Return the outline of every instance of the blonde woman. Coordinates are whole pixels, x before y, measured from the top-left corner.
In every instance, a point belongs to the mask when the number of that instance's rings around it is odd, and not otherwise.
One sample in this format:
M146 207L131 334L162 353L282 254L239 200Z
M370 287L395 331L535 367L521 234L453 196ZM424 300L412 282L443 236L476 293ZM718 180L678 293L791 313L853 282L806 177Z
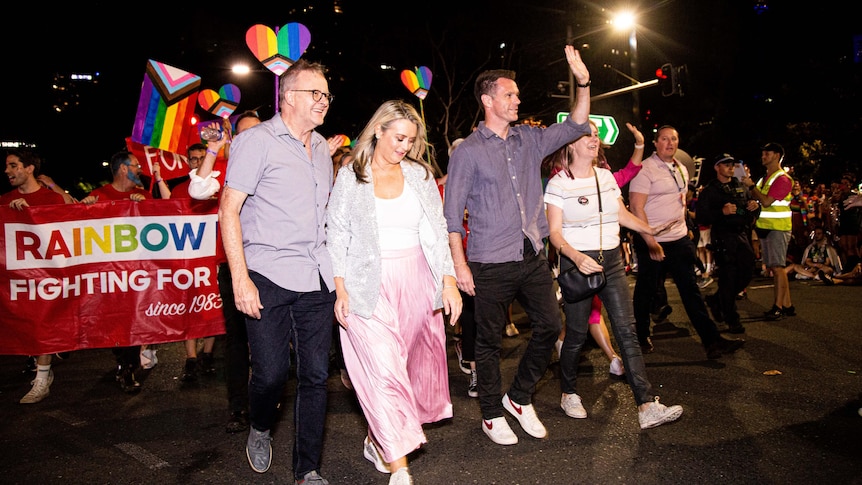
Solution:
M431 164L423 160L427 147L425 126L414 107L398 100L382 103L357 139L353 163L340 169L329 201L327 221L327 242L334 268L336 292L335 315L339 325L344 361L368 424L368 432L363 449L364 454L382 473L390 473L390 485L413 484L406 456L427 441L421 425L453 417L449 391L444 312L449 315L450 325L456 322L462 310L462 300L457 287L440 194Z

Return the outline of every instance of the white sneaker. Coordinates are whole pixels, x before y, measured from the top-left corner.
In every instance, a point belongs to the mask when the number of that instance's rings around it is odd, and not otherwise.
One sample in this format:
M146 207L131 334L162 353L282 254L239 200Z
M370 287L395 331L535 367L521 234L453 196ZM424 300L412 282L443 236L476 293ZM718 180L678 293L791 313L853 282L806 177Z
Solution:
M582 404L580 396L574 393L571 394L563 393L561 400L561 407L569 417L580 419L587 418L587 413Z
M519 335L519 331L514 323L510 322L505 328L506 335L509 337L514 337Z
M410 475L408 467L402 467L390 476L389 485L413 485L413 480L411 475Z
M384 461L382 456L374 443L373 443L367 435L364 440L363 451L364 457L374 464L377 470L382 473L390 473L390 465Z
M611 361L609 369L609 374L616 376L623 376L625 372L623 364L621 360L617 355Z
M659 396L655 396L654 402L649 404L646 410L638 412L639 421L641 429L653 428L663 424L677 420L683 413L683 408L678 405L668 407L659 403Z
M156 353L158 349L147 348L141 351L141 355L140 359L141 363L141 367L144 369L151 369L158 364L158 359Z
M36 403L40 402L50 394L50 390L49 388L53 381L53 370L50 370L47 379L43 379L37 378L31 381L32 387L30 391L22 397L19 403L25 404Z
M488 420L482 419L482 428L484 432L494 443L502 445L512 445L517 443L518 439L506 421L505 417L499 417Z
M505 394L502 400L504 409L514 416L526 432L536 438L543 438L547 436L547 430L538 418L532 404L518 404L513 401Z

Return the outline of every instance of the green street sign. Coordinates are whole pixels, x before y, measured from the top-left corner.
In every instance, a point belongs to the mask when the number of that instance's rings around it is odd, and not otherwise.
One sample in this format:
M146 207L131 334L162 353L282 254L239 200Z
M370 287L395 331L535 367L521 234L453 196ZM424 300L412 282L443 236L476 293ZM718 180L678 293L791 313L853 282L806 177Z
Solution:
M617 139L619 132L619 128L615 120L612 116L604 115L589 115L589 119L596 123L599 137L602 143L606 145L613 145ZM568 112L559 112L557 115L557 123L564 121L569 114Z

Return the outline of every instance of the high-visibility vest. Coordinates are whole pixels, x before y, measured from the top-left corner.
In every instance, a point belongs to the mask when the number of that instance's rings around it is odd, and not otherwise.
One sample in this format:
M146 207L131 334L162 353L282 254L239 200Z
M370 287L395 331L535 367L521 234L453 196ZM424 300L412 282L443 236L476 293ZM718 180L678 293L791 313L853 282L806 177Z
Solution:
M788 231L792 231L792 212L790 208L790 204L792 197L792 190L781 200L776 200L768 207L762 207L760 215L756 222L757 228L769 230ZM787 175L789 179L790 177L783 169L779 169L770 176L768 180L761 179L758 183L758 189L763 195L768 194L770 188L773 182L781 175Z

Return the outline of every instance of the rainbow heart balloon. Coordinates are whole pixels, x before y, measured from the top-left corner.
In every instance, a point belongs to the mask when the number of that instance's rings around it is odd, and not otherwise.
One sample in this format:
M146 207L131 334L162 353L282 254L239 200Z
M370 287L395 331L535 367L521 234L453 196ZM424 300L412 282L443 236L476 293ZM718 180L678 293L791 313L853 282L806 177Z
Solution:
M432 74L429 68L425 66L421 66L416 68L415 72L407 70L402 71L401 76L402 82L408 90L422 100L424 100L428 93L432 79Z
M218 92L211 89L205 89L199 92L198 97L198 103L204 110L221 118L226 118L230 116L238 106L240 99L240 90L236 85L228 83L222 86Z
M300 58L310 44L311 39L310 32L302 23L288 23L279 30L277 34L269 27L261 24L254 25L246 31L246 43L257 59L263 63L265 67L279 76L285 72L290 66Z

